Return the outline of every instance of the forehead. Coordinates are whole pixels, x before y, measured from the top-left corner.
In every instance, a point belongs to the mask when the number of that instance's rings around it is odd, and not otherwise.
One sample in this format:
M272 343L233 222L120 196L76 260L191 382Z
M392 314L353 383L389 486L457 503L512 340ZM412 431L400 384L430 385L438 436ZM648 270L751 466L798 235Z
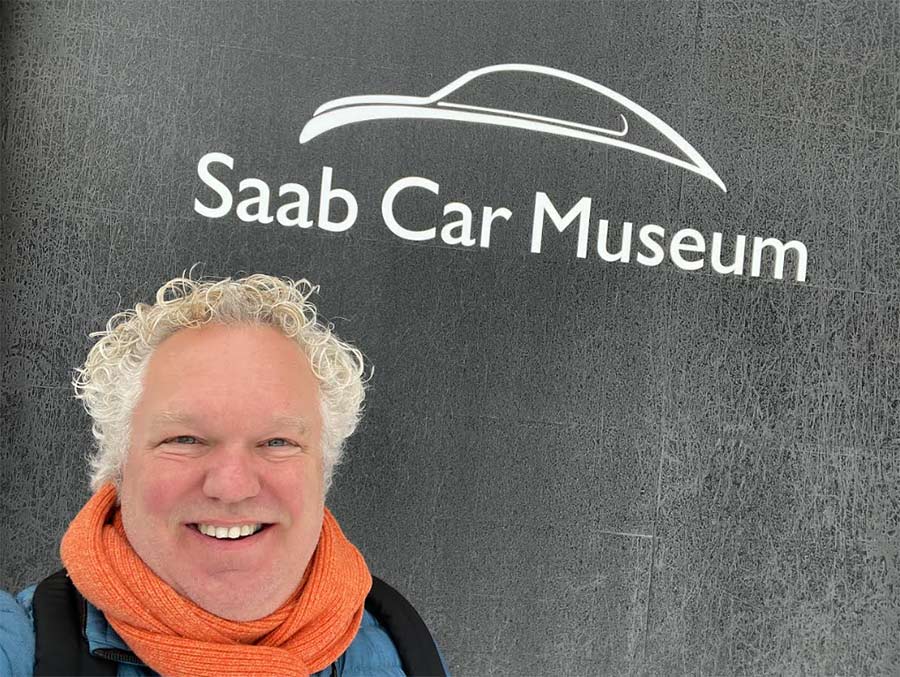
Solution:
M318 381L313 372L308 357L296 343L272 327L212 325L182 329L163 341L152 354L145 371L139 408L152 408L158 415L179 416L198 416L208 413L308 419L312 410L318 411Z

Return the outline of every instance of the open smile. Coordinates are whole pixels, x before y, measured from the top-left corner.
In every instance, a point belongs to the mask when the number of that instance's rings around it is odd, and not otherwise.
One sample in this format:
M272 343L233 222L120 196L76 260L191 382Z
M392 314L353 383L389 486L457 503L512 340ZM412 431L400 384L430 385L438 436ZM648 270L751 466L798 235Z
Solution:
M252 539L272 525L268 523L247 523L227 526L223 525L216 525L205 523L192 523L187 525L193 530L206 537L211 540L226 541L240 541Z

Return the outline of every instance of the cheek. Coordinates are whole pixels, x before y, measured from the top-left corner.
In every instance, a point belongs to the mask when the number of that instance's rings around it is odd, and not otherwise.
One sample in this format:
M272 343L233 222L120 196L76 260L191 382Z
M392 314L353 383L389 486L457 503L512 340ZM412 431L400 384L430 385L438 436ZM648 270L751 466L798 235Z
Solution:
M321 513L324 500L322 469L320 464L310 462L299 464L288 472L278 469L270 473L266 482L285 511L289 513L294 521L300 520L304 522L315 520L316 515Z
M178 489L173 483L156 479L150 479L144 486L142 498L142 502L148 514L164 517L170 512L172 508L177 502Z
M192 482L191 473L184 467L177 467L174 472L161 463L152 464L131 468L132 472L126 467L123 479L123 491L122 495L123 511L127 503L133 516L168 521L177 519L177 510Z

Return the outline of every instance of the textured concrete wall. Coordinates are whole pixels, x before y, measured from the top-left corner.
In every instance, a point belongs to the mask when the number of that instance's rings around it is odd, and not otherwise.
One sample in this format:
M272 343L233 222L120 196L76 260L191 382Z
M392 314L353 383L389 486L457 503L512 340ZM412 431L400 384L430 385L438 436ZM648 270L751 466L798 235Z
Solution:
M409 595L433 628L455 674L897 674L900 576L900 385L897 377L900 334L900 11L896 2L341 3L337 4L70 2L3 4L2 83L2 508L5 547L0 548L0 584L14 590L56 568L58 537L87 495L82 459L92 440L67 381L91 343L86 336L115 311L149 297L159 283L197 262L212 276L249 271L308 277L322 285L321 309L376 365L364 421L328 501L375 571ZM682 134L720 174L729 192L686 170L615 148L511 129L435 121L359 123L299 145L298 132L322 102L349 94L429 94L472 68L504 62L538 63L582 75L639 102ZM538 190L566 210L584 195L593 198L591 248L598 218L722 233L801 240L809 250L806 282L616 263L575 256L575 233L547 231L542 254L529 253L530 207ZM323 165L359 199L360 221L345 234L202 217L193 211L194 197L214 202L195 172L199 158L214 150L236 158L228 184L253 175L275 186L296 180L316 194ZM440 182L442 195L411 194L397 205L410 224L439 224L444 202L515 207L487 249L401 241L381 222L380 197L392 181L410 174ZM595 111L513 87L502 96L566 108L587 120Z

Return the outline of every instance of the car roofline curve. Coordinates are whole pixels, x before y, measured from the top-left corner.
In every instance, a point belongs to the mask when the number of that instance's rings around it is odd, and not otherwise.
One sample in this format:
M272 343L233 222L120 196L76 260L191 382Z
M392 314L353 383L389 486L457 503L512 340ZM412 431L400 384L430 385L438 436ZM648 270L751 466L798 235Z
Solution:
M368 104L390 104L414 106L434 104L477 77L491 73L504 72L517 72L536 73L565 80L592 90L610 99L624 107L649 124L664 136L689 158L696 169L696 173L708 179L718 186L724 192L728 192L725 184L714 170L691 144L673 128L656 115L630 99L605 86L578 75L560 69L533 64L509 63L492 65L469 71L426 97L420 97L389 95L358 95L331 100L318 107L314 114L313 119L321 114L332 112L337 108L348 106L364 106Z
M650 111L623 95L605 86L578 75L560 69L533 64L509 63L489 66L469 71L437 91L427 98L428 103L433 103L443 98L472 80L483 75L499 72L528 72L541 74L562 79L585 87L601 94L630 110L660 132L694 162L700 174L714 182L724 192L728 192L726 187L719 176L694 147L672 127Z
M407 119L437 119L470 122L523 129L589 141L620 148L670 164L692 172L709 179L696 165L689 161L669 155L610 136L538 121L530 121L490 114L444 108L413 106L401 106L369 104L368 105L352 106L330 111L309 120L301 132L300 143L307 143L314 138L332 129L367 121Z

